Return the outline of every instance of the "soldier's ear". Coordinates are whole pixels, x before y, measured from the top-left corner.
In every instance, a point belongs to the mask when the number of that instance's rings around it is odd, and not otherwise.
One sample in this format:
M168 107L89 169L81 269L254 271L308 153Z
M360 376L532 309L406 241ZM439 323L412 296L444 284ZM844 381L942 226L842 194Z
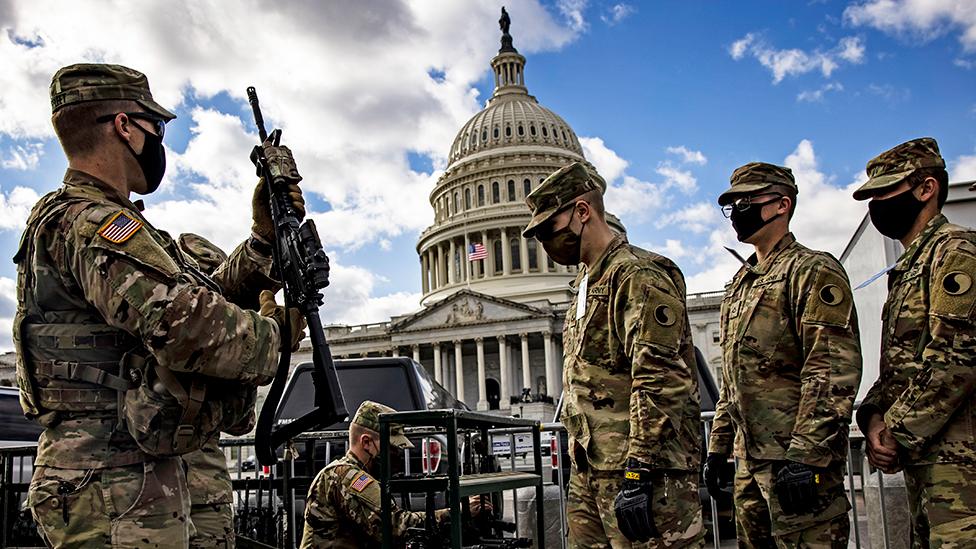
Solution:
M592 209L589 203L584 200L578 200L574 207L575 213L578 214L582 223L586 223L590 218L592 214Z
M926 177L917 187L918 191L916 196L920 201L925 202L938 194L938 181L933 177Z

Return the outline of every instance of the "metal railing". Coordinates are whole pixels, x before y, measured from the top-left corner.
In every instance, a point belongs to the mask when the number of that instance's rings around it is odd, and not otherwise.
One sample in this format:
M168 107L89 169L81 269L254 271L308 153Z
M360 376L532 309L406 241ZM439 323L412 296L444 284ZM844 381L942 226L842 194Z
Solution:
M289 548L299 545L303 522L304 498L314 477L326 464L346 453L348 432L344 431L306 433L294 440L277 467L264 470L250 459L253 455L253 440L248 438L225 439L220 442L230 470L235 497L235 528L240 536L250 538L274 547ZM0 512L0 546L41 546L29 512L23 508L32 472L36 446L0 448ZM545 487L560 486L553 501L557 501L559 535L546 535L561 548L565 548L568 525L566 498L568 487L563 461L567 455L563 436L565 429L561 423L548 423L541 427L546 439L555 441L555 459L544 445L543 450L554 462L551 475L547 475ZM853 458L861 456L860 439L853 439L847 460L846 491L851 504L852 547L866 547L860 515L866 487L865 473ZM735 537L721 537L721 530L735 527L731 502L719 502L709 496L702 508L710 531L709 542L716 549ZM494 456L501 470L514 470L526 465L524 455L520 456L515 434L499 428L490 432L491 437L508 437L508 453L500 452ZM422 442L413 450L404 450L406 474L420 461L411 452L418 452L435 437L421 429L407 429L407 436L422 438ZM883 478L877 471L878 478L881 536L884 549L890 546ZM510 489L512 506L506 506L504 519L514 522L519 533L533 526L524 524L518 512L519 492ZM710 433L714 413L702 413L703 431L706 440ZM405 496L398 501L404 507L420 509ZM248 468L252 462L257 470ZM547 514L553 506L547 505Z

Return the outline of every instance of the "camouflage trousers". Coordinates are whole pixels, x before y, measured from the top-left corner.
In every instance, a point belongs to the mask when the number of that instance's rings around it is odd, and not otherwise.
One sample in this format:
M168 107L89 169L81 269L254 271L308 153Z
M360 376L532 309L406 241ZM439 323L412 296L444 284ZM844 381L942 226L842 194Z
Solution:
M645 543L632 543L619 532L614 511L614 500L619 492L623 481L623 471L578 471L574 466L571 475L567 505L569 533L568 538L570 547L584 549L669 548L704 547L704 531L698 487L698 474L694 472L673 471L666 474L654 475L652 508L653 518L661 537Z
M234 549L236 542L236 536L234 528L234 511L232 503L216 503L212 504L192 504L191 509L191 521L195 531L191 537L189 546L194 549L216 548L221 549Z
M93 470L61 469L43 466L36 468L29 488L27 501L41 536L50 547L61 548L171 548L188 547L190 501L181 460L177 458L166 458L128 466Z
M976 466L963 464L931 464L905 467L904 472L910 508L913 517L912 530L912 544L914 548L951 549L976 547Z
M232 549L235 545L233 490L225 455L219 447L219 437L213 437L201 449L183 456L188 484L191 495L191 522L195 530L190 539L190 548L209 548Z
M821 477L818 500L813 512L802 515L789 515L783 511L773 489L775 461L739 459L735 476L734 497L737 536L740 548L826 548L847 549L850 527L848 512L850 505L844 489L844 464L839 463L829 466Z

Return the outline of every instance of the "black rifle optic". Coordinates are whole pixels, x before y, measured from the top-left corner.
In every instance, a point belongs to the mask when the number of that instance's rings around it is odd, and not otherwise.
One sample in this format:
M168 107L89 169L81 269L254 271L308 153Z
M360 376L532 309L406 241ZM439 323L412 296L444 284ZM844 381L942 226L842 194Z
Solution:
M278 368L259 416L255 436L256 456L261 465L273 465L277 463L277 449L288 440L303 432L328 426L348 416L329 346L318 313L324 299L320 291L328 285L328 262L313 221L309 219L300 224L287 192L288 178L268 162L261 144L252 149L251 158L257 169L257 174L265 179L270 198L271 213L275 232L275 240L272 244L274 265L283 287L286 307L299 309L305 317L311 342L314 369L312 374L315 390L314 409L289 423L275 428L274 420L287 380L291 355L289 326L283 327L281 336L282 346ZM262 144L270 141L272 145L279 146L282 130L276 129L269 135L266 131L255 88L247 87L247 94Z

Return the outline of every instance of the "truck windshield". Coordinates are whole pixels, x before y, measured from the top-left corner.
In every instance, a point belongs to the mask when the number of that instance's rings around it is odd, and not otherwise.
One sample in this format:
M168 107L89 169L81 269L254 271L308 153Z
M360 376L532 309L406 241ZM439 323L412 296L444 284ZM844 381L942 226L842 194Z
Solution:
M337 372L347 410L352 416L364 400L373 400L392 407L400 411L417 409L426 404L426 398L415 395L415 384L412 383L405 363L381 364L343 364L336 362ZM314 387L311 368L300 368L295 374L278 414L278 420L287 421L299 417L314 407ZM325 430L343 427L347 424L343 422L323 429Z

